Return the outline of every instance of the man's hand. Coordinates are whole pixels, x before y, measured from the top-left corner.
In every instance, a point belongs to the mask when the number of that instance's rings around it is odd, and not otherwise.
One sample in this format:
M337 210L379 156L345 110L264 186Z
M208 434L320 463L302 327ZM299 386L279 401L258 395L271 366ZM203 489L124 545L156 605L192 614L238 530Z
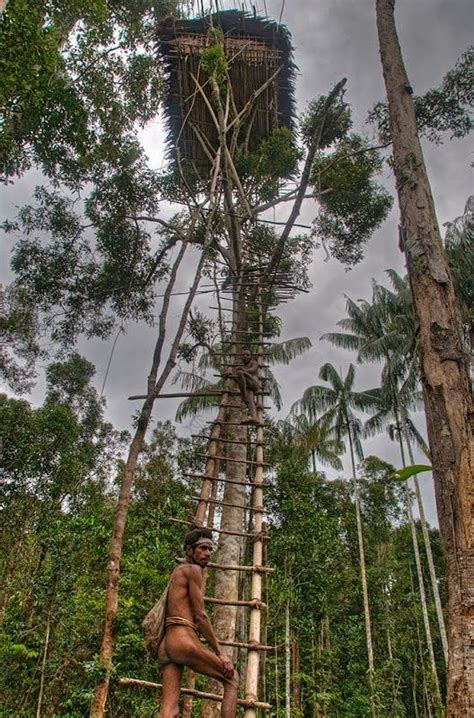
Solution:
M222 666L223 672L226 678L232 678L234 672L234 668L233 663L227 654L223 653L218 653L218 656L221 662Z

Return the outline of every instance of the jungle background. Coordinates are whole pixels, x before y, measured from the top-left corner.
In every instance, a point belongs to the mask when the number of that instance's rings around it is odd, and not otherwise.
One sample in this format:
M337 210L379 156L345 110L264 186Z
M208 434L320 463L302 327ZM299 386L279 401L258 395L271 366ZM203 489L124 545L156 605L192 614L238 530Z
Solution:
M151 23L170 9L165 3L32 3L10 2L6 17L3 99L15 91L15 113L2 137L7 181L1 198L6 226L3 256L12 269L5 268L3 278L12 288L5 292L3 330L14 351L3 358L7 392L1 397L3 460L1 691L4 716L86 716L97 677L106 557L114 507L134 411L126 397L144 389L157 296L141 305L139 291L125 308L115 296L104 315L100 298L89 306L69 305L70 323L54 322L64 310L56 295L60 275L76 266L57 263L58 277L40 270L51 265L39 245L55 252L54 237L69 240L77 229L73 213L65 214L62 198L80 205L95 186L102 192L96 215L122 198L124 187L107 187L103 180L133 161L140 172L137 183L146 207L147 192L156 191L154 172L163 168L164 138L160 108L163 89L153 51ZM281 340L308 335L313 347L274 372L282 391L282 409L273 413L268 562L277 568L271 579L267 641L276 647L267 659L266 690L276 716L321 716L366 716L371 711L360 583L350 461L342 446L311 442L311 432L284 421L307 387L319 383L319 369L329 362L345 377L358 354L319 340L347 315L347 298L375 303L371 281L397 292L385 270L391 269L404 276L403 259L398 249L397 213L394 209L364 251L364 259L350 269L327 257L324 247L316 245L306 263L313 290L281 308ZM357 461L374 642L376 711L379 716L433 716L442 714L425 639L415 564L401 481L393 471L402 464L388 417L379 434L369 431ZM194 488L184 474L197 460L203 442L189 437L203 428L207 415L188 417L175 426L176 405L156 403L153 430L141 455L127 527L121 583L116 671L156 680L156 667L145 654L140 621L162 589L180 551L184 531L168 518L189 516ZM354 127L376 143L375 126L366 123L368 113L383 96L372 3L294 3L266 2L268 13L290 26L296 48L298 112L342 75L348 78L347 97ZM417 96L439 85L465 51L470 39L467 3L458 1L448 9L444 3L398 3L399 29ZM469 191L468 138L457 138L451 127L424 141L440 224L462 216ZM156 709L152 696L115 688L108 709L111 717L148 716ZM429 475L423 474L422 483L441 598L443 594L443 565ZM424 549L420 550L439 685L444 686L444 663ZM358 389L380 387L382 362L361 362L354 379ZM29 258L36 257L37 314L21 293L30 289ZM115 242L123 226L102 227L104 245ZM379 181L393 194L390 167L381 164ZM423 414L413 405L414 428L423 436ZM14 35L19 25L31 52L30 57ZM189 285L190 266L178 278L182 291ZM116 268L112 262L100 281L111 282ZM305 210L298 221L311 226L312 210ZM425 463L421 440L415 450L419 463ZM37 31L46 16L51 33ZM203 312L209 303L202 297L196 305ZM286 217L282 209L271 215L275 221ZM19 210L25 203L41 210ZM355 412L363 422L371 415ZM82 274L82 283L96 278Z

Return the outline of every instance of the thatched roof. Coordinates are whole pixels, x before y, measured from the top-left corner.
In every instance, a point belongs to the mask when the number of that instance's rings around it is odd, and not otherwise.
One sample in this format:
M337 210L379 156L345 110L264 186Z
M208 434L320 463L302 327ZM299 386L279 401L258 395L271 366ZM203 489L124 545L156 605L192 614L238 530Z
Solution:
M205 102L196 88L192 75L198 77L210 98L210 88L206 84L207 77L200 64L201 52L209 46L208 31L211 26L220 27L224 36L224 48L237 111L241 110L256 91L281 67L277 76L257 99L255 110L242 128L239 141L243 143L247 140L247 149L253 152L277 127L292 127L294 110L293 84L295 69L292 59L293 50L289 32L285 27L267 19L252 16L244 12L231 10L191 20L168 19L158 27L158 52L164 63L168 86L165 108L168 130L168 146L170 158L175 158L178 146L183 164L196 167L201 176L206 176L211 164L194 131L193 125L215 151L218 145L217 133Z

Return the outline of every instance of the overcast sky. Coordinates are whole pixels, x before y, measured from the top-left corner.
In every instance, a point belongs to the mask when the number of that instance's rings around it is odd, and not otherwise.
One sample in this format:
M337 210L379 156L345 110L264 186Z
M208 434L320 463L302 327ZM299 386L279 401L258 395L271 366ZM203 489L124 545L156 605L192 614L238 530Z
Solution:
M265 5L270 17L279 19L283 6L282 20L291 31L295 48L295 60L299 70L296 87L297 111L302 113L309 99L329 91L341 77L348 77L346 99L352 106L355 130L372 133L365 121L368 110L385 95L376 34L375 0L276 0L261 0L254 5L263 14ZM287 414L291 405L310 384L318 383L319 367L328 360L345 372L353 356L319 340L321 334L334 330L336 322L345 315L345 293L354 299L370 298L372 277L384 283L384 272L389 266L404 274L403 259L397 247L398 208L396 202L389 218L367 246L364 260L349 273L334 260L325 264L323 251L316 251L310 274L313 285L312 291L283 306L280 313L284 323L283 338L310 336L314 348L287 367L275 368L285 404L281 417ZM396 17L400 40L409 78L416 94L421 94L438 83L472 41L474 25L471 0L396 0ZM144 392L154 339L154 331L144 327L130 326L117 343L105 389L109 417L118 428L130 428L130 418L139 405L126 400L128 395ZM461 214L467 197L473 190L471 169L472 143L471 139L448 141L441 146L423 145L440 224ZM15 206L27 201L38 178L30 174L2 193L2 216L12 216ZM153 167L161 167L163 162L163 133L160 120L155 120L141 135ZM80 343L79 350L97 366L97 388L101 388L111 348L111 342ZM373 453L399 466L400 461L397 449L386 435L367 441L366 454ZM378 384L380 367L360 366L358 370L357 389L367 388ZM155 406L154 419L173 419L176 404L161 399ZM436 522L430 479L424 479L428 519ZM206 416L179 427L180 433L185 434L202 426ZM299 222L310 223L316 207L307 201ZM41 376L32 398L36 404L42 401L43 381ZM393 192L391 173L386 166L381 181ZM3 240L2 258L7 262L12 240ZM226 8L236 7L234 2L220 0L219 5ZM9 281L8 268L2 268L2 281ZM178 301L173 308L173 316L179 316L180 306ZM189 285L189 275L182 280L183 290ZM276 216L285 219L284 210ZM201 300L200 304L204 309L208 303ZM424 429L422 416L417 420Z

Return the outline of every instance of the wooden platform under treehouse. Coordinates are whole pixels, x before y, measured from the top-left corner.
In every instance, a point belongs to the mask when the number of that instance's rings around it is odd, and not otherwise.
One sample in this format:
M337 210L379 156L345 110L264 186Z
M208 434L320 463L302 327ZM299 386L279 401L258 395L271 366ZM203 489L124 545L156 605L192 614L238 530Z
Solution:
M169 86L165 108L168 131L168 152L170 159L176 159L178 149L181 165L195 168L201 177L206 177L210 169L209 154L214 157L219 144L216 128L205 99L197 89L197 79L212 106L210 85L201 61L203 52L215 42L211 28L218 28L222 34L224 51L227 63L228 84L231 88L230 119L249 105L239 131L238 144L241 149L252 152L277 128L286 127L291 128L294 109L293 84L295 69L292 59L292 46L289 32L285 27L267 19L232 10L192 20L168 19L158 27L158 52L163 61Z

